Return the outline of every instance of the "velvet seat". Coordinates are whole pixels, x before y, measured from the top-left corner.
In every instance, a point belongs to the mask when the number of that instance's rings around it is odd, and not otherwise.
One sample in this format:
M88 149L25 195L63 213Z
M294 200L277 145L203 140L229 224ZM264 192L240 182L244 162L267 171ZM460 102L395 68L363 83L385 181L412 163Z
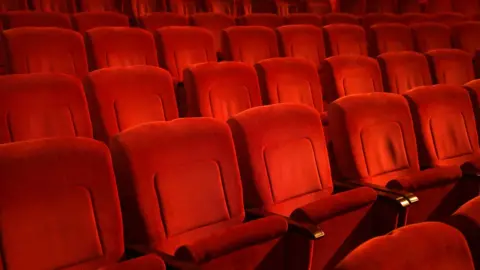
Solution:
M83 34L87 31L94 28L99 27L129 27L129 20L127 16L116 12L108 11L91 11L89 12L82 12L72 15L72 20L74 28L79 32Z

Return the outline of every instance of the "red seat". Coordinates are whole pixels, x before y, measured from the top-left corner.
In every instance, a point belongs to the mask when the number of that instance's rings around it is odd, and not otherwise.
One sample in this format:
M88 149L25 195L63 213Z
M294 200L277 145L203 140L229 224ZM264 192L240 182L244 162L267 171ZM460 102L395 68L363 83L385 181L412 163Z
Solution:
M344 55L368 55L367 46L366 36L365 32L363 28L357 25L339 24L334 25L328 25L324 27L324 30L326 42L327 55L331 56Z
M0 76L0 107L5 117L0 126L0 143L4 143L54 137L92 137L92 127L82 86L80 81L68 75L56 74L17 74L17 75Z
M387 52L411 51L414 49L412 32L410 28L402 24L396 23L387 23L383 24L379 24L375 25L370 28L371 32L371 55L374 56Z
M432 14L418 13L405 13L400 16L401 21L405 24L408 25L415 23L420 23L432 21L433 19L431 15ZM410 0L413 1L419 1L417 0ZM404 1L399 1L402 2Z
M31 8L36 11L47 12L55 12L72 13L76 12L76 2L73 0L29 0L30 2Z
M262 100L256 74L254 68L248 64L237 62L222 62L220 63L213 62L196 65L187 69L185 73L185 87L187 92L188 108L188 116L195 116L212 117L226 122L231 116L250 108L262 105Z
M359 17L356 16L351 14L345 13L330 13L323 16L323 21L324 25L337 24L350 24L359 25L360 21Z
M398 229L386 235L375 238L366 242L352 252L340 263L334 268L338 270L373 270L382 269L399 270L407 268L422 269L427 265L433 269L443 270L456 269L460 269L471 270L475 269L472 262L472 258L467 244L461 233L446 224L434 222L427 222L425 223L413 225ZM406 246L410 246L415 243L411 248L399 249L397 247Z
M321 62L325 57L325 51L323 34L322 29L309 25L288 25L277 28L277 33L280 45L280 55L290 57L301 58L309 60L318 68Z
M72 21L75 29L84 35L86 31L98 27L129 27L129 20L127 16L119 13L113 12L103 11L97 12L91 11L89 12L85 12L77 13L72 16Z
M420 13L422 10L421 1L417 0L405 0L401 1L398 1L398 9L399 13L405 14L406 13Z
M460 49L464 50L474 55L478 47L480 49L480 37L478 34L480 31L480 22L469 21L471 22L465 22L456 24L452 26L452 35L454 47Z
M252 65L261 60L279 56L277 38L274 30L260 26L236 26L225 29L222 34L223 35L222 39L223 55L225 56L226 60L239 61Z
M209 30L213 35L215 42L215 47L217 52L221 52L222 48L221 40L221 36L222 30L227 29L227 28L235 25L235 21L234 18L228 15L219 13L198 13L191 16L192 25L202 27Z
M199 5L198 8L196 4L200 5L202 4L200 1L196 0L170 0L169 9L174 13L181 14L179 15L189 16L194 14L200 11Z
M27 0L1 0L0 3L0 11L3 12L18 10L28 10L28 4Z
M78 2L80 10L84 12L105 12L118 11L119 6L117 6L115 0L81 0Z
M410 224L431 220L442 220L451 215L456 209L460 205L470 198L467 187L472 189L471 185L465 185L462 176L462 172L458 166L440 167L421 171L418 159L415 130L407 100L401 95L390 93L373 93L369 94L349 96L335 101L329 107L329 129L338 166L344 179L360 181L388 188L394 192L403 191L411 194L403 196L412 204L406 213L404 222Z
M139 22L141 27L150 31L154 31L159 28L163 27L174 26L189 26L188 17L180 14L175 13L163 12L153 12L143 16L139 17Z
M2 41L6 47L7 63L7 72L12 73L63 73L73 75L82 78L88 73L88 67L84 44L82 36L78 33L71 30L56 28L22 27L9 30L3 32Z
M395 52L382 54L378 58L379 63L383 74L385 91L398 94L402 94L418 86L433 85L428 62L424 55L416 52L404 51L406 52Z
M123 209L126 245L144 252L153 251L168 258L167 263L177 268L181 266L190 269L283 269L285 254L282 238L288 227L285 218L275 216L244 222L245 213L242 195L242 187L231 134L226 123L208 118L190 118L142 125L117 134L112 141L111 149L117 176L121 200L128 208Z
M72 269L143 270L165 270L165 265L161 259L153 255L145 256L118 264L124 254L122 217L109 149L103 144L90 139L70 138L59 138L7 144L0 147L0 207L2 214L2 262L13 269L55 269L68 268Z
M152 34L145 30L139 28L119 27L100 27L86 31L86 42L90 60L90 69L93 70L109 67L122 67L138 65L145 65L158 66L158 62L154 39Z
M453 2L458 0L429 0L424 2L426 5L425 10L428 13L441 13L452 12L453 6Z
M218 14L222 14L231 16L235 16L240 12L237 12L238 5L238 1L236 4L234 1L226 0L207 0L205 1L206 11L208 12Z
M365 56L336 56L325 59L322 63L320 69L320 81L322 85L325 100L330 103L339 98L349 95L370 93L383 91L382 80L380 69L376 60Z
M138 18L149 14L155 12L167 12L166 0L122 0L122 11L127 15L134 18Z
M312 226L317 230L324 230L325 237L314 237L314 232L310 238L297 234L292 234L288 246L287 269L327 269L334 265L350 250L358 243L369 238L372 231L368 221L372 205L376 199L376 192L372 189L364 187L334 194L334 187L330 172L327 149L319 114L313 109L297 104L279 104L270 106L260 107L245 111L233 117L228 121L234 137L245 194L246 207L262 209L267 215L271 213L290 218L295 221ZM394 228L394 224L390 224L390 229Z
M397 12L397 2L399 1L393 0L367 0L366 3L366 13L379 13L392 14Z
M306 2L306 12L312 13L320 15L325 15L331 13L333 8L332 7L332 2L328 0L309 0L307 1Z
M424 53L434 49L443 49L452 47L451 35L451 31L449 27L443 24L432 22L425 22L423 23L419 23L411 24L410 27L412 31L415 43L415 47L417 51Z
M285 24L286 23L284 18L280 16L278 16L274 14L250 14L237 18L237 24L239 25L250 26L262 26L270 28L276 28Z
M452 1L453 9L453 11L464 14L468 16L474 15L475 14L479 11L480 7L480 3L478 1L474 0L454 0L456 1Z
M366 30L370 29L370 27L377 24L390 23L401 23L401 17L395 14L389 13L370 13L364 16L362 21L364 26Z
M358 15L362 15L366 13L367 9L367 0L337 0L335 1L336 9L334 9L338 12L348 13Z
M449 26L459 23L468 21L469 19L468 17L460 13L446 12L448 13L440 13L434 14L432 15L432 19L433 21L445 24Z
M105 68L91 72L84 80L85 90L89 106L94 132L94 137L108 144L111 138L118 133L135 126L148 122L172 120L178 118L178 112L172 80L170 74L166 71L157 67L149 66L140 66Z
M308 13L295 13L291 14L286 18L287 24L296 25L301 24L305 24L312 25L320 27L324 24L323 23L322 17L316 14Z
M56 27L68 29L72 29L72 25L69 17L65 14L53 12L42 12L20 11L12 11L6 13L2 15L3 21L3 28L8 29L22 27Z
M472 61L474 60L471 55L464 51L456 49L439 49L430 51L426 54L430 62L432 72L435 83L442 84L449 84L461 86L475 78L474 70Z

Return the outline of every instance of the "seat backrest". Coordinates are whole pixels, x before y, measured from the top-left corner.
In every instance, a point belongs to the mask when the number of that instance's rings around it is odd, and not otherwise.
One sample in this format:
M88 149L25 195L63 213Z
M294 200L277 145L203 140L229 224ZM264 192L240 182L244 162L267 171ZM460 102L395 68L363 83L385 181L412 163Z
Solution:
M226 123L210 118L184 118L172 121L152 123L138 126L120 133L112 139L111 149L118 181L120 197L129 207L123 210L126 243L144 248L153 248L172 255L178 247L194 242L209 235L214 232L242 222L245 216L243 205L241 182L231 133Z
M226 58L226 60L240 61L252 65L261 60L279 56L277 38L274 30L261 26L234 26L224 30L222 34L222 46L223 54Z
M79 3L79 7L82 12L102 12L113 11L117 11L119 7L115 5L117 4L115 0L79 0L78 3Z
M109 67L122 67L138 65L147 65L158 66L158 62L154 39L152 34L145 30L139 28L121 27L99 27L87 31L85 38L86 43L89 54L90 69L93 70Z
M4 29L8 29L22 27L57 27L67 29L72 29L72 25L70 19L66 14L54 12L42 12L20 11L12 11L6 13L2 15L3 19L3 25Z
M442 23L449 26L453 25L457 23L465 22L469 20L469 18L463 14L459 13L448 12L446 13L442 13L432 14L432 20L436 22Z
M369 270L384 269L399 270L407 268L421 269L427 264L433 269L443 270L454 269L474 270L474 266L466 240L460 232L451 226L442 223L432 222L426 222L400 228L386 235L372 239L364 243L348 255L335 268L335 270ZM406 249L398 250L398 247L410 244L413 242L417 243L410 249Z
M451 12L453 9L453 2L458 0L427 0L429 1L425 1L426 6L425 7L425 11L428 13L440 13Z
M2 113L5 117L0 124L0 143L4 143L54 137L92 137L92 127L84 92L80 81L71 76L59 74L19 74L0 77L0 106Z
M324 25L337 24L348 24L359 25L360 23L360 18L352 14L344 13L330 13L323 16L323 21Z
M3 12L18 10L28 10L28 4L27 0L1 0L0 3L0 11Z
M166 0L122 0L122 11L126 14L131 17L138 18L149 14L155 12L163 12L167 11Z
M188 17L180 14L167 12L153 12L143 16L139 17L140 26L145 29L150 31L154 31L161 27L176 26L189 26Z
M213 34L208 30L200 27L188 26L179 26L177 27L168 27L159 29L156 31L157 37L157 49L161 63L161 66L167 69L175 80L179 82L183 81L183 71L190 66L197 64L209 62L216 62L217 60Z
M321 113L324 111L323 104L322 90L317 67L307 60L296 58L273 58L260 61L255 65L258 75L260 85L265 103L269 104L286 103L295 103L307 105L317 110Z
M260 207L267 210L277 205L285 205L274 212L288 217L294 209L287 204L294 199L298 201L319 198L322 194L331 193L333 189L328 156L320 115L314 109L298 104L277 104L269 106L260 107L245 111L231 118L228 123L232 131L236 147L236 151L244 186L246 206L253 208ZM299 204L294 204L295 209Z
M323 22L322 17L316 14L308 13L294 13L289 15L286 19L287 20L287 24L293 25L304 24L312 25L320 27L323 26Z
M389 13L370 13L364 16L362 21L364 26L367 31L372 26L377 24L390 23L401 23L401 17L395 14Z
M206 0L205 3L206 7L206 11L210 13L229 15L232 16L236 16L238 12L237 11L238 1L236 4L235 1L229 0Z
M326 43L327 55L331 56L344 55L368 55L366 35L364 29L360 26L356 25L342 24L336 24L332 25L328 25L324 27L324 31Z
M314 1L307 1L306 4L306 12L312 13L320 15L324 15L332 13L332 2L328 0L318 0Z
M102 11L98 12L92 11L87 12L83 12L77 13L72 15L72 21L75 29L82 34L91 29L98 27L129 27L129 18L125 15L116 12Z
M478 1L474 0L454 0L456 1L452 1L453 9L454 12L456 12L464 14L468 16L475 15L480 8L480 4Z
M325 46L322 29L311 25L288 25L280 27L276 30L279 40L280 55L290 57L301 58L309 60L318 67L320 63L325 57Z
M73 0L30 0L31 5L32 9L36 11L47 12L56 12L71 13L75 13L76 11L76 2Z
M419 0L403 0L401 1L397 1L399 14L400 13L420 13L422 10L421 4Z
M472 54L472 55L476 53L477 48L480 48L480 35L477 34L480 32L480 22L470 21L456 24L452 26L452 35L454 47L460 49L464 50Z
M422 165L428 167L433 167L447 165L461 165L466 162L471 160L479 150L479 145L474 112L469 93L462 86L448 85L435 85L429 86L419 87L405 94L409 101L415 123L419 145L419 151Z
M452 48L451 32L450 28L444 24L433 22L425 22L421 23L410 24L410 28L412 29L413 36L415 43L415 49L420 52L425 53L431 50L436 49Z
M2 263L12 269L63 269L67 268L94 269L117 262L123 255L124 251L121 212L111 160L108 148L104 145L91 139L79 138L65 138L13 143L0 146L0 207L2 214Z
M88 72L88 66L84 42L82 36L78 33L72 30L58 28L42 27L23 27L4 31L2 35L2 42L4 42L7 59L7 72L12 73L63 73L76 76L82 79Z
M228 15L220 13L198 13L191 16L192 25L202 27L209 30L213 35L215 42L215 47L217 52L221 52L222 47L221 40L222 30L235 25L235 21L234 18Z
M335 3L336 9L334 9L338 12L348 13L358 15L362 15L366 13L367 4L367 0L336 0Z
M385 91L398 94L401 94L414 88L419 86L432 85L432 80L427 59L423 54L411 51L405 51L403 52L394 52L381 54L378 59L382 72Z
M239 25L250 26L262 26L274 29L283 25L286 23L284 17L278 16L274 14L250 14L237 18L237 24Z
M474 79L475 78L472 55L464 51L456 49L439 49L430 51L426 55L430 62L434 83L441 84L451 84L460 86Z
M397 0L367 0L366 3L366 13L379 13L392 14L397 12Z
M371 55L374 56L387 52L409 51L413 51L414 47L413 42L413 38L411 30L408 26L398 23L386 23L384 24L376 24L370 28L371 38L370 44L371 46Z
M364 56L350 56L336 56L325 59L322 63L319 71L320 79L324 93L324 99L329 103L341 97L349 95L362 94L383 91L382 79L379 65L375 59Z
M224 121L228 120L231 116L253 107L262 106L262 101L256 73L253 67L245 63L237 62L211 62L193 66L185 71L185 87L187 92L188 108L188 114L191 116L197 116L212 117Z
M400 95L389 93L373 93L362 95L349 96L337 100L329 105L329 130L337 163L343 178L360 180L384 186L391 180L415 172L419 171L419 166L414 127L407 101Z
M178 117L178 113L172 79L169 72L158 67L150 66L143 66L119 67L105 68L91 72L84 80L84 85L90 111L94 132L94 137L108 144L111 137L122 131L140 124L157 121L163 121L172 120Z
M196 5L198 4L202 6L203 2L196 0L170 0L169 7L172 12L175 13L186 16L189 16L194 14L198 12L200 12L201 7Z
M409 25L413 23L416 23L429 22L433 20L432 15L430 14L421 13L417 12L412 12L414 13L405 13L400 15L401 20L404 24ZM410 0L413 1L419 1L417 0ZM402 2L404 1L400 1L398 2Z

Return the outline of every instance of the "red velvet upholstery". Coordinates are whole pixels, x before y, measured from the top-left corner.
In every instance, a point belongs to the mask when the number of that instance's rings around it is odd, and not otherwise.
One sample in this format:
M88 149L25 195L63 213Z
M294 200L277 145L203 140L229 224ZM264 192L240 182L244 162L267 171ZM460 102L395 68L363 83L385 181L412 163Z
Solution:
M283 17L275 15L276 14L268 14L264 13L266 14L250 14L237 18L237 21L238 25L253 26L262 26L274 29L285 24L285 20Z
M201 63L212 62L217 62L213 33L201 27L183 26L185 27L177 26L179 27L168 27L159 29L156 31L157 37L157 50L160 56L161 61L161 66L166 68L171 74L175 81L182 82L184 70L190 66Z
M397 12L397 2L399 1L393 0L367 0L366 3L366 13L379 13L392 14Z
M117 4L115 3L119 1L111 0L80 0L78 1L80 10L84 12L100 12L117 11L119 7L115 5Z
M0 143L4 143L49 137L92 137L92 126L89 115L84 93L80 81L70 76L58 74L22 74L20 75L12 75L0 77L0 107L5 117L1 124L1 128Z
M18 10L26 10L28 9L28 5L27 0L1 0L0 3L0 11L2 12Z
M332 195L333 188L327 150L319 113L313 109L297 104L279 104L250 109L233 117L228 121L234 137L245 194L245 203L247 207L260 208L279 215L288 216L297 221L310 223L325 231L325 239L312 240L293 235L290 245L289 260L296 261L293 269L328 269L333 265L354 246L352 239L367 237L370 231L366 228L361 232L357 231L363 222L376 198L376 192L368 188L361 188ZM305 257L296 255L297 253L310 254Z
M175 13L163 12L152 12L147 15L141 16L139 20L141 27L150 31L154 31L161 27L176 26L189 26L188 17L180 14Z
M320 15L324 15L329 14L332 12L332 2L328 0L316 0L314 1L307 1L306 6L306 11L312 13Z
M7 72L12 73L63 73L73 75L82 78L88 73L88 68L84 42L81 35L71 30L56 28L23 27L4 31L2 35L2 41L6 47L7 61Z
M172 12L186 16L189 16L194 14L200 11L198 6L197 8L197 4L201 6L202 2L198 0L170 0L170 4L169 5L170 9Z
M417 23L428 22L432 20L432 18L430 14L420 13L415 12L413 13L406 13L401 15L401 21L405 24L409 25L415 23ZM406 0L409 1L419 1L417 0ZM403 2L405 1L401 1L399 2Z
M364 16L362 20L364 27L368 30L372 26L376 24L391 23L400 23L401 19L398 15L390 13L369 13Z
M311 25L288 25L277 28L277 33L279 40L280 54L283 56L301 58L312 61L317 68L325 57L325 47L322 29Z
M32 9L36 11L47 12L55 12L72 13L76 12L76 2L73 0L29 0L31 5Z
M325 15L324 14L323 19L324 25L337 24L351 24L356 25L360 24L360 18L354 15L346 13L330 13Z
M471 21L467 22L459 23L452 26L452 35L454 47L467 51L473 55L480 46L480 37L478 34L480 31L480 22Z
M238 12L237 11L237 7L239 3L240 5L242 1L235 3L233 1L213 0L206 0L205 3L206 11L209 12L219 14L223 14L231 16L236 16Z
M468 21L469 19L468 17L462 14L458 13L452 13L449 12L445 13L441 13L433 14L432 17L433 21L439 22L449 26L459 23ZM458 0L453 0L456 1Z
M432 74L434 78L434 82L440 84L447 84L458 85L460 86L474 79L475 78L472 55L464 51L455 49L440 49L436 50L430 51L427 54L432 70Z
M287 222L282 218L274 217L243 223L245 217L240 176L235 157L234 145L227 124L210 118L191 118L142 125L120 133L112 141L112 150L124 215L126 245L141 251L154 251L175 256L169 263L189 262L203 269L284 269L284 251L281 237L287 229Z
M419 143L422 165L432 167L447 165L461 165L466 162L471 161L477 157L479 153L479 146L474 113L469 94L465 89L460 86L448 85L433 85L435 86L419 87L405 94L411 102L411 107L418 134L417 139L423 143Z
M132 17L137 18L147 15L154 12L163 12L167 11L166 0L122 0L122 9L124 13Z
M430 22L426 22L422 23L418 23L410 25L413 35L415 43L415 50L424 53L434 49L443 49L452 47L451 35L451 31L449 27L445 25L440 23Z
M202 27L209 30L213 35L215 42L215 47L217 52L221 52L222 48L221 40L221 36L222 30L235 25L235 21L234 18L229 16L225 14L217 13L198 13L191 16L192 25Z
M332 102L338 98L349 95L360 94L383 91L382 80L380 69L376 60L365 56L351 56L345 55L343 56L336 56L325 59L322 63L320 69L320 80L324 93L324 98L328 103Z
M334 24L332 25L328 25L324 27L327 53L327 55L331 56L344 55L368 55L366 35L364 29L360 26L356 25L342 24Z
M433 222L427 222L420 224L412 225L398 229L387 235L378 237L363 244L346 257L346 258L334 268L337 270L370 270L387 269L392 270L415 269L432 269L441 270L460 269L471 270L475 269L473 265L471 256L467 244L459 231L445 224Z
M322 114L324 110L323 105L322 90L317 69L312 63L304 59L292 58L273 58L271 59L263 60L256 64L256 68L265 102L269 104L286 103L294 103L303 104L308 106L314 108Z
M136 269L141 270L166 269L162 260L152 255L119 264L115 264L120 260L124 253L122 224L120 207L110 155L107 146L90 139L64 138L19 142L0 146L0 206L2 213L2 262L11 269L126 269Z
M398 94L401 94L419 86L430 85L432 84L432 80L427 59L424 55L416 52L405 51L403 52L394 52L381 54L378 59L383 74L385 91Z
M100 27L86 31L86 44L89 51L90 69L93 70L109 67L122 67L138 65L145 65L158 66L157 54L153 35L149 32L140 28L120 27Z
M236 26L225 29L222 34L222 46L223 54L227 60L240 61L252 65L260 61L261 60L279 56L277 38L274 30L261 26Z
M322 17L316 14L308 13L294 13L289 15L286 19L288 24L294 25L303 24L313 25L319 27L323 26L323 22Z
M244 63L236 62L212 62L193 66L185 71L185 87L187 91L188 107L188 114L191 116L197 116L212 117L220 120L225 121L233 115L250 108L262 105L262 100L256 74L253 67Z
M3 21L3 28L8 29L22 27L27 27L31 26L40 27L58 27L67 29L71 29L72 25L69 17L65 14L53 12L42 12L20 11L12 11L2 15Z
M399 13L420 13L422 9L421 4L419 0L405 0L401 1L398 1L398 9Z
M478 12L480 8L480 4L478 1L474 0L454 0L456 1L452 1L453 11L464 14L468 16L474 15L474 14L478 13Z
M370 55L375 56L384 53L388 52L411 51L414 49L412 32L409 27L399 23L387 23L383 24L379 24L375 25L370 28L371 32L370 41L371 50Z
M98 27L107 27L105 26L114 27L129 27L129 20L127 16L119 13L114 12L102 11L98 12L92 11L77 13L72 16L72 21L75 29L83 34L88 30Z
M87 97L94 129L94 137L108 144L111 137L120 132L127 129L140 124L150 122L172 120L178 117L178 112L172 80L170 74L166 71L157 67L149 66L133 66L131 67L122 67L106 68L91 72L84 80L85 90Z
M366 0L336 0L335 3L337 12L341 12L359 15L362 15L366 13Z
M425 11L428 13L440 13L451 12L453 7L452 3L458 0L429 0L425 2L426 4L426 6Z

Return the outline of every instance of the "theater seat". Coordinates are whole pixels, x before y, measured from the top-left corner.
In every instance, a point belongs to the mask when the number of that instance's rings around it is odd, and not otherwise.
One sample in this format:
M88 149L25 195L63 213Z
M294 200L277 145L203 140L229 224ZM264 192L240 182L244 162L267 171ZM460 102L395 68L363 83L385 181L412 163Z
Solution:
M365 15L362 20L363 24L366 30L370 29L370 27L377 24L390 23L401 23L401 19L398 15L391 13L383 13L379 12L381 13L370 13Z
M318 68L321 62L325 57L325 47L322 29L311 25L288 25L277 28L276 32L277 32L279 42L280 54L282 56L300 58L310 60Z
M398 1L398 9L399 13L403 14L414 13L418 13L422 12L421 2L417 0L405 0L401 1Z
M360 246L346 257L343 261L336 266L334 270L373 270L382 269L399 270L407 268L420 269L428 268L440 270L459 269L471 270L475 269L472 260L469 249L465 240L460 232L454 228L445 224L434 222L428 222L420 224L412 225L395 230L387 235L378 237L368 241ZM407 246L411 248L398 248Z
M235 21L234 18L228 15L220 13L198 13L191 16L192 25L202 27L209 30L213 35L215 42L215 47L218 55L220 54L222 49L221 39L222 31L223 30L235 25Z
M339 12L348 13L358 15L362 15L366 13L367 9L367 1L365 0L337 0L336 2L335 0L336 11Z
M85 38L87 47L89 54L90 70L94 70L109 67L122 67L138 65L145 65L158 66L158 62L154 39L152 34L145 30L139 28L121 27L99 27L87 31Z
M411 51L405 51L403 52L394 52L381 54L377 59L381 68L382 72L385 91L398 94L402 94L418 86L432 85L432 80L427 59L423 54Z
M154 31L161 27L176 26L188 26L189 24L188 17L180 14L175 13L163 12L154 12L143 16L139 17L139 23L141 27L145 29L150 31Z
M376 13L393 14L397 12L397 9L398 1L394 0L367 0L366 3L366 13Z
M100 0L102 1L94 0L80 0L79 2L78 0L79 7L82 12L111 12L118 11L118 6L115 5L117 4L115 0Z
M346 13L340 13L337 12L333 13L329 13L324 15L323 18L323 23L324 25L337 24L348 24L359 25L360 23L360 18L354 15Z
M286 23L284 17L278 16L274 14L268 14L264 13L266 14L250 14L237 18L237 24L239 25L250 26L262 26L274 29L283 25Z
M169 7L172 12L186 16L190 16L200 11L200 6L204 4L200 1L196 0L174 0L169 2Z
M401 14L401 20L404 24L409 25L415 23L419 23L428 22L432 21L432 17L431 14L419 13L421 11L417 11L419 12L407 13ZM406 0L409 1L413 1L417 2L419 0ZM402 2L406 2L404 1L399 1Z
M471 16L477 13L480 8L480 4L478 1L474 0L454 0L456 1L452 1L452 7L454 12L456 12L469 16Z
M319 27L323 26L323 21L321 16L316 14L308 13L292 13L286 18L287 24L294 25L302 24L313 25Z
M331 56L344 55L368 55L366 35L364 29L360 26L356 25L340 24L335 24L333 25L328 25L323 28L325 36L327 55Z
M469 19L468 17L460 13L446 12L448 13L442 13L432 14L432 21L442 23L448 26L451 26L460 23L468 21Z
M27 0L3 0L1 1L0 10L1 12L5 12L19 10L28 10L28 4Z
M54 12L71 13L75 13L76 11L76 2L73 0L30 0L29 4L33 10L41 12Z
M473 55L480 46L480 37L478 34L480 31L480 22L471 21L469 22L465 22L456 24L451 27L452 31L452 36L454 47L460 49L464 50Z
M72 76L60 74L17 74L17 75L0 76L0 107L4 118L0 125L0 143L4 143L54 137L92 137L92 125L90 121L87 104L81 82Z
M60 138L17 142L0 146L0 207L2 214L2 261L12 269L69 269L146 270L164 270L165 266L162 260L154 254L119 263L124 254L122 218L109 150L106 146L91 139L79 138Z
M236 16L238 12L237 13L238 4L242 4L240 3L235 3L231 1L215 0L207 0L205 1L206 11L210 13L221 14L232 16ZM196 13L199 14L201 13Z
M123 13L137 20L139 17L147 15L154 12L167 12L167 6L165 0L122 0L122 9Z
M158 67L146 66L141 66L121 67L105 68L91 72L84 80L84 86L90 110L94 133L94 137L108 144L110 140L114 135L127 129L148 122L173 120L178 117L178 112L172 80L169 72Z
M426 4L425 8L426 13L433 13L431 14L439 13L443 13L452 12L453 5L452 3L458 0L430 0L424 3Z
M116 12L101 11L99 12L89 11L91 12L85 12L77 13L72 15L72 20L75 30L83 34L88 30L98 27L129 27L129 20L127 16Z
M438 84L448 84L461 86L475 78L473 63L472 64L473 59L471 55L464 51L456 49L439 49L430 51L426 54L430 62L434 82Z
M307 12L320 15L326 15L332 13L332 3L328 0L319 0L315 1L307 1L306 4L306 12Z
M123 209L126 245L140 252L154 252L163 256L168 264L175 268L200 269L283 269L286 256L283 236L287 230L287 222L284 218L274 216L245 222L245 213L242 196L242 187L231 134L226 123L209 118L190 118L142 125L123 132L113 138L111 149L119 186L120 199L127 208Z
M382 79L380 69L376 60L365 56L350 56L336 56L325 59L322 63L319 72L325 100L330 103L339 98L349 95L362 94L366 93L379 92L383 92Z
M412 31L415 43L415 47L416 51L424 53L434 49L439 49L452 48L451 31L449 27L445 25L440 23L430 22L425 22L423 23L419 23L411 24L410 27Z
M388 52L409 51L413 51L414 47L413 42L413 38L411 30L409 27L399 23L386 23L382 24L378 24L371 27L370 30L371 35L370 42L371 49L370 56L376 56Z
M3 28L8 29L22 27L57 27L67 29L72 29L72 25L69 17L65 14L54 12L42 12L20 11L13 11L2 14L3 22Z
M222 46L223 54L227 60L244 62L248 64L252 65L261 60L279 56L277 38L274 30L261 26L236 26L225 29L222 34Z
M2 42L4 43L7 59L7 73L63 73L83 78L88 72L88 67L84 44L82 36L78 33L71 30L56 28L23 27L4 31L2 35Z

